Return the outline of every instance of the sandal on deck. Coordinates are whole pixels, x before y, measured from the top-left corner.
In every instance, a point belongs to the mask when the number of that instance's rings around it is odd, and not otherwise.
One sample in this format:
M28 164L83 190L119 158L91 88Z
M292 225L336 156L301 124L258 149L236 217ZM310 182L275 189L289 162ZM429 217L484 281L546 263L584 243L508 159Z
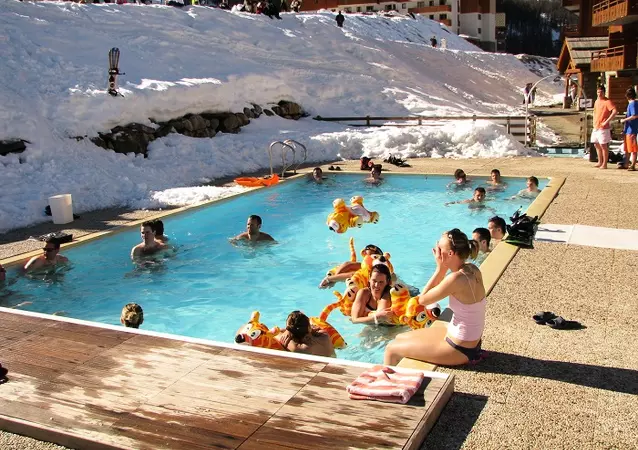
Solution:
M540 325L544 325L548 323L548 321L556 318L557 317L554 313L547 311L543 311L545 312L539 312L537 313L532 317L535 322Z
M547 320L547 325L554 329L563 330L577 330L585 327L577 321L565 320L563 317L559 316L552 319Z

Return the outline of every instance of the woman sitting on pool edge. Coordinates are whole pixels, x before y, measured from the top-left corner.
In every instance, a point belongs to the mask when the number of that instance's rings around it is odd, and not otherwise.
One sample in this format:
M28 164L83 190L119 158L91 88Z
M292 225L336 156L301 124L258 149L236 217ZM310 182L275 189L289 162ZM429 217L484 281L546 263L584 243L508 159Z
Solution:
M481 351L481 340L485 323L486 295L480 270L475 265L464 262L469 258L475 258L479 249L475 241L470 241L465 234L457 228L443 234L433 251L437 267L435 272L428 282L419 298L419 303L425 306L432 304L449 296L449 306L454 314L448 327L433 327L416 330L401 334L386 347L384 361L385 365L397 365L403 357L407 357L436 364L449 366L460 365L479 360Z
M368 286L359 290L356 295L351 312L351 321L354 323L362 323L366 324L371 323L380 324L378 323L390 324L394 318L394 313L390 310L391 306L391 300L390 291L392 283L390 269L384 264L376 264L371 271Z
M286 328L284 332L275 337L287 351L308 354L319 356L332 357L336 356L334 348L329 335L317 329L313 328L309 319L305 314L299 311L294 311L289 314L286 323Z

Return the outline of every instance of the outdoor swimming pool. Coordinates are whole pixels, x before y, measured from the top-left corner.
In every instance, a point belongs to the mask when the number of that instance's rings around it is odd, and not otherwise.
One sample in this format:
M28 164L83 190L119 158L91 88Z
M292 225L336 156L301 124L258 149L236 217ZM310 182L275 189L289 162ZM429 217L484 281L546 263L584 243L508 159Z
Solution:
M487 180L475 178L469 189L446 189L451 177L414 175L388 175L381 186L366 185L362 180L367 174L336 176L321 186L302 179L259 190L220 203L163 219L166 233L177 248L176 254L149 268L138 268L129 260L130 249L140 241L139 227L63 251L72 262L71 270L48 276L24 277L16 269L8 271L8 284L0 290L0 306L12 306L29 301L21 309L47 313L62 312L65 316L110 324L118 324L122 306L129 302L139 303L144 309L144 329L233 343L235 332L249 320L252 311L260 310L262 322L269 327L283 326L289 312L298 308L313 317L334 300L332 289L320 290L317 286L329 268L349 258L348 240L353 235L357 251L372 242L390 254L396 273L406 282L421 288L435 269L431 249L444 230L456 227L470 235L474 228L487 225L488 218L497 214L507 219L520 205L525 209L532 199L505 200L526 186L524 178L505 178L509 185L503 192L488 193L487 209L471 209L462 204L443 206L444 202L470 198L474 187ZM341 333L349 347L336 353L339 358L379 363L392 329L353 325L336 309L328 319ZM380 222L349 230L344 234L334 234L325 225L334 198L350 199L354 195L363 195L366 208L380 212ZM231 245L227 239L245 230L246 217L258 213L264 220L262 230L273 235L278 243L256 247ZM335 287L344 291L343 282ZM541 188L548 182L541 179Z

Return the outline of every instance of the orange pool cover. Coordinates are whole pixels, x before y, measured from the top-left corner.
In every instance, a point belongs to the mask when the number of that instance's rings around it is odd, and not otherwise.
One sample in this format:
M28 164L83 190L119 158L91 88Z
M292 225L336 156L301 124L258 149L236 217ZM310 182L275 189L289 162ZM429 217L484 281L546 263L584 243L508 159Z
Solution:
M273 185L279 182L279 177L276 173L275 175L264 177L246 177L233 179L237 184L248 187L253 187L268 186Z

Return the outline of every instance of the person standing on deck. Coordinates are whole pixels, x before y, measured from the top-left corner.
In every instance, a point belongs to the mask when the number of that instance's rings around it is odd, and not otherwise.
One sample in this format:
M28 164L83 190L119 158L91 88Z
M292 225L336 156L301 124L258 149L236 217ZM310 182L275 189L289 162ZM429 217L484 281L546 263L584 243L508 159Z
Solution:
M624 148L626 156L626 168L631 171L635 171L636 161L638 153L637 135L638 133L638 107L636 99L636 93L633 88L629 88L626 92L626 96L628 103L625 119L621 119L620 122L624 124Z
M595 146L598 158L598 164L594 167L602 169L607 169L609 153L608 145L611 140L610 122L617 115L617 110L612 101L605 96L605 91L603 86L598 86L597 91L597 98L594 104L593 129L590 140Z

